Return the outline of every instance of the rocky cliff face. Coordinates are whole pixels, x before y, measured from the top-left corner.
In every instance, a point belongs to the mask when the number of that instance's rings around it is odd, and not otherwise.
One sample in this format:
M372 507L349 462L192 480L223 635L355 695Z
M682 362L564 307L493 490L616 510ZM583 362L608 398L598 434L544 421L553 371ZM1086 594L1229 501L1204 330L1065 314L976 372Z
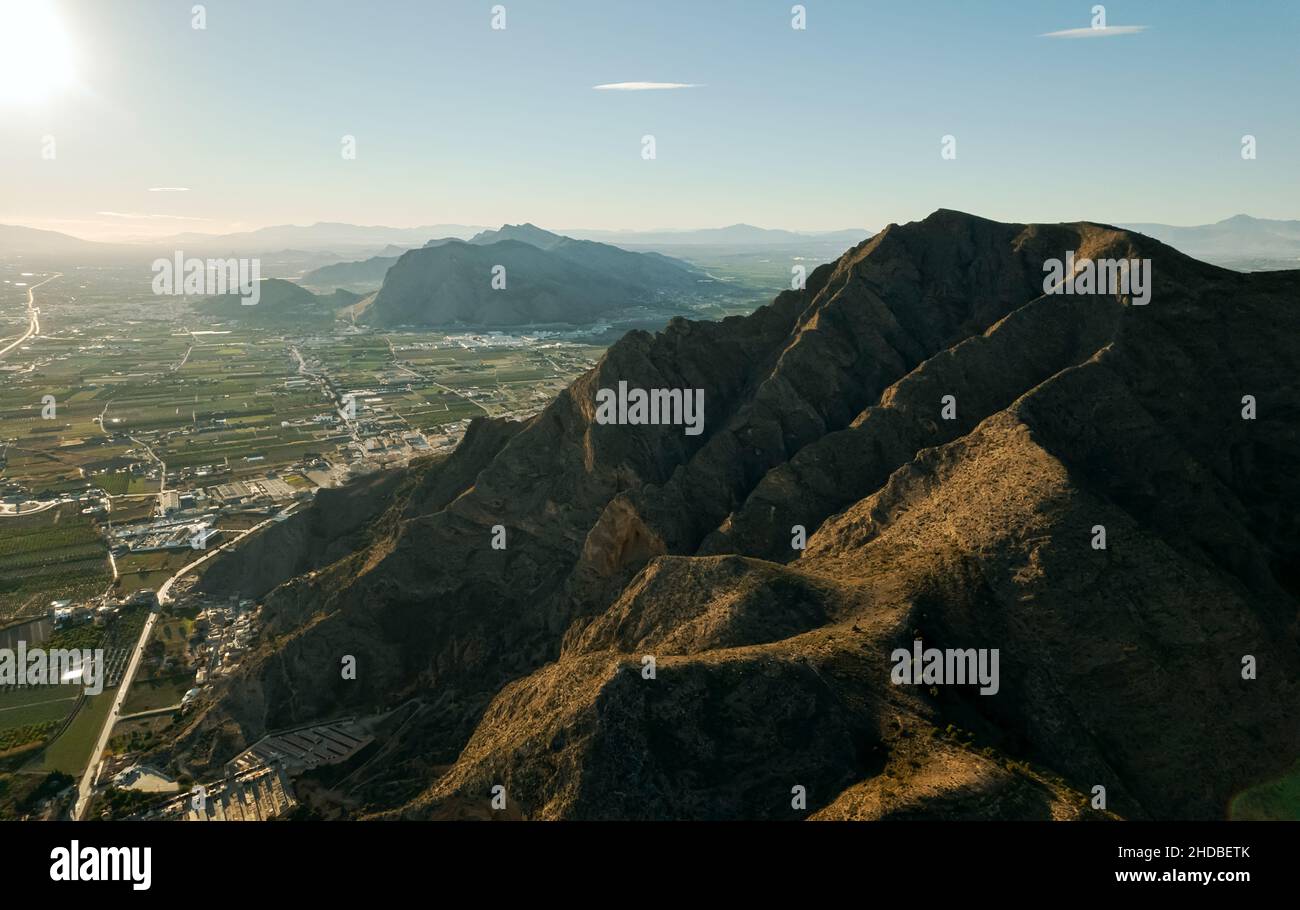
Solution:
M1220 818L1234 792L1286 769L1300 753L1296 596L1300 547L1300 404L1293 367L1300 352L1300 272L1238 274L1196 262L1148 238L1101 225L1006 225L943 210L918 223L891 226L752 315L629 335L527 425L479 423L453 457L419 471L360 550L268 596L269 639L182 737L176 756L191 768L211 766L266 730L314 718L416 702L418 710L373 764L357 793L374 812L436 818L480 815L494 784L504 785L513 812L532 818L1074 818L1088 814L1094 786L1106 787L1108 811L1127 817ZM603 425L595 420L596 392L624 381L635 387L704 389L705 432L691 437L678 426ZM926 647L998 649L1001 675L995 695L973 686L894 684L890 653L921 639ZM1123 294L1043 295L1044 263L1073 251L1078 258L1151 260L1151 303ZM340 679L342 656L357 658L357 680ZM1255 400L1255 419L1242 419L1245 395Z

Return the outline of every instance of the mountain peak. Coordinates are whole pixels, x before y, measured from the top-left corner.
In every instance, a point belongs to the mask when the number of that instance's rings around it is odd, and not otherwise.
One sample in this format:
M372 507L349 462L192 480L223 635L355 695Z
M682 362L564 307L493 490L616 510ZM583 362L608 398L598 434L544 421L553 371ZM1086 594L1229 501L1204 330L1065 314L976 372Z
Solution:
M369 767L363 802L394 814L433 818L471 803L499 779L528 818L786 818L771 781L805 781L827 817L1078 817L1101 768L1119 816L1214 817L1245 785L1281 773L1300 752L1300 728L1290 721L1299 669L1292 594L1300 532L1278 504L1300 500L1300 453L1282 395L1300 352L1300 271L1240 274L1202 264L1130 232L1094 224L1005 224L943 209L871 240L750 315L629 333L530 421L481 421L453 455L411 476L419 495L399 502L363 551L275 589L266 600L278 644L237 668L177 743L178 756L217 768L268 730L353 712L389 710L415 691L446 692ZM450 251L414 251L393 269L371 311L407 290L418 305L500 306L550 270L571 294L570 274L550 251L467 245L455 257L478 256L460 284L418 267ZM1003 657L1000 691L936 690L891 679L888 654L921 642L937 648L997 647ZM1114 294L1043 296L1043 260L1066 252L1154 258L1150 306ZM637 388L699 389L710 410L699 436L673 426L608 426L596 418L597 392L624 383ZM344 640L375 670L345 684L320 656ZM416 800L393 796L433 742L441 758ZM1014 774L943 731L950 726L1009 751L1019 766ZM1275 669L1244 688L1224 683L1242 652ZM495 525L515 529L508 563L485 554ZM511 292L479 291L490 262L510 267ZM1239 396L1261 389L1261 422L1238 419ZM650 689L638 672L643 654L659 655L659 681ZM1205 716L1235 718L1205 750ZM1088 545L1098 525L1113 536L1108 552ZM791 547L793 528L807 529L806 546ZM284 540L315 536L286 525Z
M569 238L541 228L531 223L526 222L518 225L503 224L501 228L494 230L484 230L470 239L470 243L481 244L492 243L508 239L521 241L543 249L548 249L560 243L567 242Z
M662 255L633 252L600 242L575 240L526 223L478 232L468 243L452 240L429 241L424 248L407 252L390 267L366 319L376 325L462 325L583 324L604 313L635 304L648 304L669 295L676 296L694 289L700 275L684 263ZM507 293L499 293L483 278L499 266L505 268L509 280Z

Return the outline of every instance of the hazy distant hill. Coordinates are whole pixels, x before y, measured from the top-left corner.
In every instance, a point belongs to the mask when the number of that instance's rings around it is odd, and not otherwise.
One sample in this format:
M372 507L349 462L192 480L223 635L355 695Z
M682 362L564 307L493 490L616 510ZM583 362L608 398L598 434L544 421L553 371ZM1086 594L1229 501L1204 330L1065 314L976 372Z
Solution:
M582 266L617 276L622 279L661 289L686 290L695 286L698 278L688 263L656 253L641 253L624 250L610 244L572 238L542 229L530 223L517 225L504 225L501 229L484 231L474 236L469 242L480 245L492 244L502 240L518 240L555 254Z
M360 288L375 289L381 285L388 270L398 259L401 254L370 257L362 261L333 263L310 271L303 275L302 283L310 287Z
M731 245L749 247L773 245L788 245L810 240L832 242L843 248L860 242L874 233L866 229L850 229L821 232L801 232L778 229L767 229L745 224L735 224L726 227L689 230L631 231L609 231L575 230L568 232L573 237L621 244L648 245Z
M405 249L421 244L431 236L468 237L484 229L482 227L450 224L402 228L379 226L361 226L344 223L321 222L309 226L287 225L272 226L250 231L224 234L182 233L156 242L178 245L189 245L196 248L226 250L246 252L288 248L303 250L330 250L337 251L362 247L378 250L389 244Z
M391 263L378 258L355 264L356 270L324 269L308 275L308 283L319 284L324 278L348 278L334 283L356 285L356 276L387 268L380 291L366 314L366 321L379 325L423 324L512 325L535 323L587 323L605 312L634 305L654 303L696 289L703 277L687 264L662 255L630 252L610 245L565 237L525 223L482 232L467 242L444 238L431 241L422 249L410 251ZM506 288L491 287L494 267L505 267Z
M330 294L316 294L290 281L272 278L260 282L260 299L256 305L246 305L240 296L233 294L209 297L199 302L200 311L216 320L236 320L261 324L272 324L325 326L333 322L338 310L357 302L359 295L340 289Z
M624 277L655 285L684 287L681 272L695 269L681 258L649 249L657 245L687 258L702 255L720 263L735 255L771 255L786 260L798 255L838 254L845 247L859 242L871 234L866 229L813 234L764 229L743 225L708 230L648 232L576 231L572 237L549 231L527 223L478 232L468 242L481 245L508 239L521 241L597 270L618 270ZM302 283L314 287L344 287L356 289L378 287L388 269L396 262L399 254L386 252L362 261L325 266L305 274ZM442 236L426 241L425 248L443 245L456 238ZM634 251L611 244L615 242L641 247Z
M871 230L857 229L819 233L766 229L738 223L724 228L681 231L573 232L575 236L607 241L631 251L659 253L684 260L736 290L748 287L759 293L772 293L790 285L794 265L809 269L838 257L845 248L856 245L871 236Z
M58 232L14 225L0 225L0 254L7 255L41 256L87 256L100 257L111 256L134 251L133 247L123 245L101 243L82 239Z
M1176 226L1154 223L1142 223L1122 225L1127 229L1146 234L1172 246L1193 257L1229 266L1242 267L1253 261L1276 261L1273 267L1293 267L1300 258L1300 220L1273 220L1256 218L1242 214L1212 224L1195 226Z

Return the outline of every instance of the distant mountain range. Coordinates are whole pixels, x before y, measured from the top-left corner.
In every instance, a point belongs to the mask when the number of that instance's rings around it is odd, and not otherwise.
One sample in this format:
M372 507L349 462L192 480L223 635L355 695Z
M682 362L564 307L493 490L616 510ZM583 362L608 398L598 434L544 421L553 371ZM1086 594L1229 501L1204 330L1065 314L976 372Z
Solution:
M360 226L351 224L322 222L307 226L287 225L272 226L245 232L222 234L183 233L152 242L148 245L176 245L202 249L248 252L286 249L343 251L360 248L378 250L382 247L392 245L399 249L407 249L421 244L431 237L469 237L485 229L480 226L440 224L409 228L395 228L383 226Z
M12 252L58 252L77 249L124 249L187 246L199 250L256 252L283 251L311 252L373 249L378 255L395 256L406 250L423 245L432 238L471 238L492 231L484 225L436 224L407 228L356 225L345 223L323 222L310 225L275 225L248 231L219 234L186 232L152 240L118 243L104 243L81 239L64 233L14 225L0 225L0 250ZM635 245L690 245L703 244L749 246L778 245L810 240L835 242L847 247L871 235L869 230L853 230L801 233L739 224L721 228L693 230L621 231L573 229L563 233L571 239Z
M453 238L466 239L498 233L483 226L438 224L409 228L398 228L322 222L307 226L288 225L272 226L251 231L223 234L183 233L151 242L240 250L296 249L301 250L342 250L390 245L402 250L422 245L432 238ZM691 230L620 231L580 229L565 230L562 235L572 240L589 240L622 245L688 245L773 246L813 240L850 246L870 236L871 231L860 229L822 232L797 232L735 224L728 227ZM396 250L375 250L381 255L396 255Z
M1242 214L1212 224L1195 226L1177 226L1155 223L1126 224L1121 227L1148 235L1193 257L1224 265L1245 264L1252 260L1300 261L1300 220L1276 220L1256 218Z
M126 252L134 249L128 245L99 243L78 238L64 233L15 225L0 225L0 255L13 254L28 256L102 256Z
M195 255L274 255L315 268L338 256L396 259L403 251L424 246L432 238L474 240L499 233L481 226L442 224L403 228L324 222L306 226L282 225L226 234L183 233L153 241L132 243L99 243L62 233L14 225L0 225L0 254L35 256L137 257L180 248ZM1151 236L1197 258L1239 269L1278 268L1300 259L1300 221L1257 218L1241 214L1207 225L1180 226L1157 223L1128 223L1119 226ZM805 251L814 256L833 249L836 255L872 235L866 228L813 233L735 225L720 228L689 230L622 231L575 229L556 234L572 241L596 241L638 251L657 249L694 259L696 250ZM367 268L308 274L304 281L315 286L377 285L391 263L371 262Z
M684 261L652 252L644 253L630 252L610 244L575 238L547 231L529 223L518 225L506 225L496 230L486 230L474 236L469 242L478 245L489 245L508 240L524 242L586 268L618 275L627 281L668 290L685 290L693 288L699 280L692 267Z
M13 252L46 252L93 247L97 244L57 232L13 225L0 225L0 248Z
M305 273L301 280L304 285L314 288L347 288L357 290L365 289L370 290L377 289L382 283L388 271L406 250L397 253L374 256L360 261L331 263L312 270Z
M623 245L651 246L656 245L676 246L699 245L743 246L750 247L790 245L811 240L834 243L844 248L854 245L872 235L872 231L865 229L853 229L817 232L802 232L761 228L746 224L735 224L726 227L688 230L628 231L573 230L565 232L574 238L596 240Z
M647 247L658 245L680 250L687 255L698 249L734 247L747 250L816 244L821 248L828 243L836 254L870 236L868 231L846 231L815 235L737 225L726 228L693 231L631 232L573 232L569 235L550 232L529 223L508 225L496 230L482 230L467 242L482 245L506 239L519 240L541 249L557 253L584 266L631 271L633 280L672 283L675 275L664 267L666 260L679 268L690 268L684 261L654 252ZM388 252L358 262L329 264L306 273L301 280L305 285L321 288L344 287L358 290L378 287L387 271L401 254ZM650 259L636 259L630 251L621 249L605 240L646 248L639 251L650 255ZM423 244L426 248L445 244L454 238L440 237Z
M467 242L452 238L437 239L390 262L380 290L362 318L368 323L381 326L455 324L493 326L551 323L585 324L610 311L654 303L697 289L706 278L686 263L657 254L629 252L607 244L567 237L524 223L481 232ZM349 279L338 284L356 284L342 267L331 266L308 275L304 282L320 285L322 276ZM356 264L360 273L371 274L384 265L382 258ZM504 287L494 286L493 275L503 268Z
M272 278L260 281L260 295L257 305L245 305L242 297L232 294L209 297L199 303L199 311L217 321L231 320L264 325L284 325L288 326L317 325L325 327L333 323L339 309L357 303L361 296L344 290L337 290L329 294L316 294L290 281Z

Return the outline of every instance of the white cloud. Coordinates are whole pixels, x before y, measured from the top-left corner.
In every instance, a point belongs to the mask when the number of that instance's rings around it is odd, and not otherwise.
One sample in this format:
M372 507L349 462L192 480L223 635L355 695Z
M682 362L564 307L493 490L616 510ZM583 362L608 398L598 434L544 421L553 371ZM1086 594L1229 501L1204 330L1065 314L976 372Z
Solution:
M697 84L660 82L621 82L619 83L610 83L593 86L596 90L633 91L668 90L701 87Z
M1063 30L1045 33L1038 37L1059 38L1095 38L1134 34L1144 31L1148 26L1142 25L1134 26L1109 26L1097 28L1088 27Z
M191 189L187 187L151 187L147 189L150 192L187 192Z

